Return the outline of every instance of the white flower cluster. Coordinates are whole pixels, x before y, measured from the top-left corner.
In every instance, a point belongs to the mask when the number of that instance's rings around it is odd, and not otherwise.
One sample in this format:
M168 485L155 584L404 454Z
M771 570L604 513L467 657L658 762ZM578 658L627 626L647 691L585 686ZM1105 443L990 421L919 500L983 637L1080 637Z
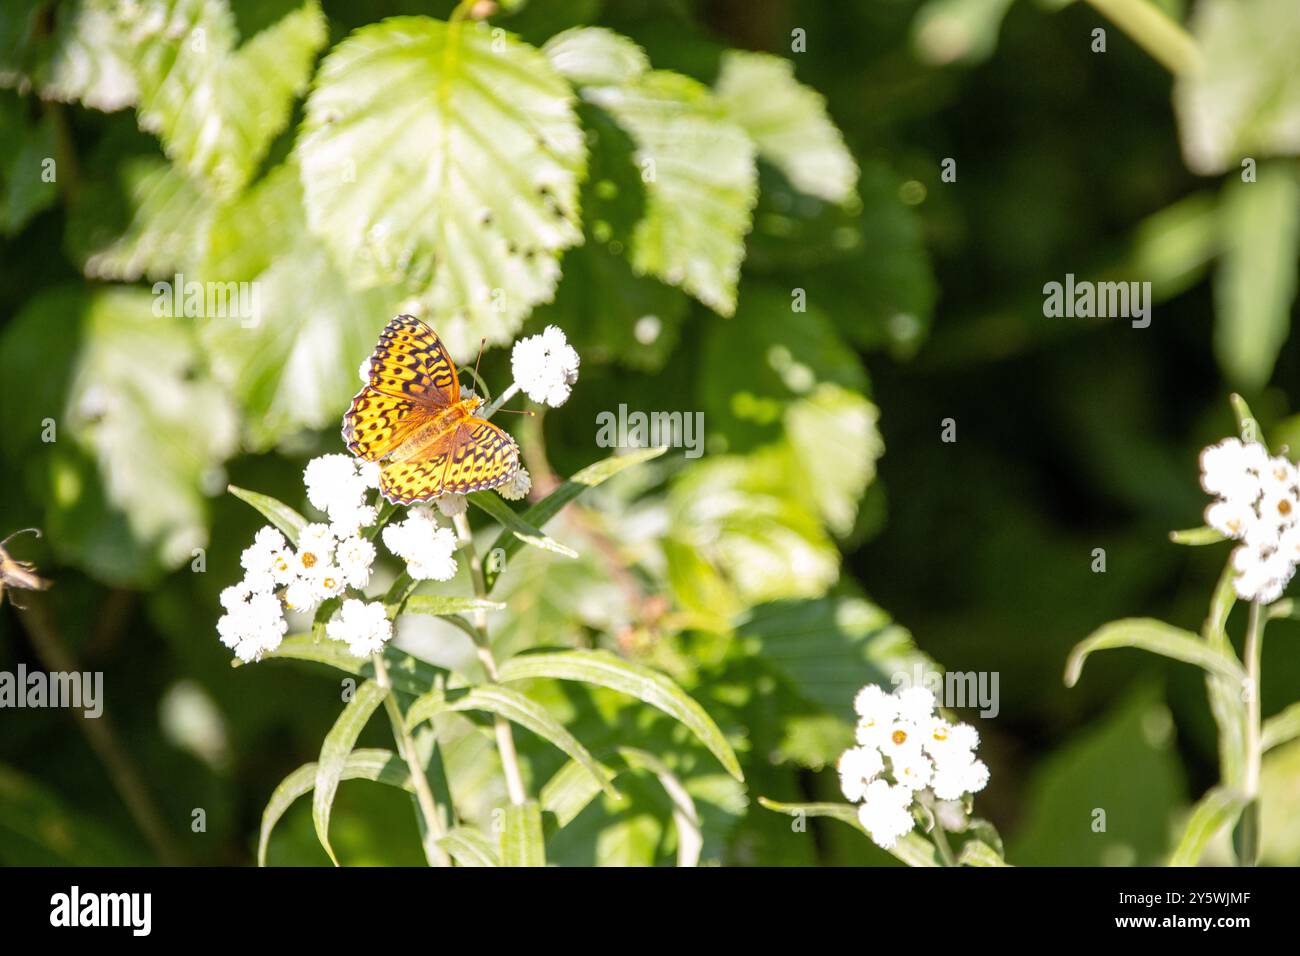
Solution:
M1202 487L1218 499L1206 508L1205 523L1229 537L1243 542L1231 554L1236 576L1233 584L1241 599L1270 603L1278 599L1292 578L1300 556L1300 470L1283 456L1270 456L1261 444L1230 438L1204 449L1200 457Z
M377 463L364 462L345 454L329 454L312 459L304 470L304 481L308 499L313 506L328 515L331 535L341 540L354 536L361 528L372 526L377 516L376 508L366 502L368 491L378 487L379 467Z
M426 507L411 508L404 521L387 525L382 532L383 541L388 548L406 562L408 572L413 580L448 580L455 576L457 568L455 553L457 542L452 530L438 525L433 509Z
M568 344L564 331L553 325L547 327L541 334L528 337L515 342L512 351L512 371L516 383L530 399L554 407L562 405L571 394L571 386L577 382L580 361L579 354Z
M889 695L876 685L867 685L856 695L854 706L860 719L855 733L859 745L844 752L838 763L841 787L846 799L861 803L858 817L873 841L888 850L914 828L913 806L919 792L928 788L938 800L955 800L982 790L990 777L987 766L974 757L979 735L969 724L950 724L935 713L936 701L933 692L921 687L906 688Z
M353 656L365 657L381 649L392 636L392 622L388 619L384 605L380 602L366 602L355 599L344 600L339 616L326 625L327 636L346 643Z

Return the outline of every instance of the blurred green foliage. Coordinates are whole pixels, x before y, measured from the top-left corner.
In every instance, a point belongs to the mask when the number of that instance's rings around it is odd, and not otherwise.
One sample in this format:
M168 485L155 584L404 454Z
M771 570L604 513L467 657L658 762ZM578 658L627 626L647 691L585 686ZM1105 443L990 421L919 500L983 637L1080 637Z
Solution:
M612 692L541 680L529 689L604 761L628 747L660 755L697 804L706 863L890 865L892 859L848 828L818 820L803 833L755 800L834 800L853 690L924 662L1000 674L1000 715L978 723L993 780L976 804L1005 834L1012 863L1160 863L1190 802L1217 779L1214 732L1199 673L1136 654L1101 655L1071 692L1060 681L1067 649L1101 622L1141 612L1196 629L1224 555L1169 545L1166 531L1199 523L1196 449L1232 430L1225 391L1245 389L1271 436L1299 435L1300 352L1289 334L1295 299L1300 15L1288 0L1156 4L1193 31L1207 68L1176 79L1085 3L887 0L849 4L528 0L451 28L448 2L16 0L0 11L0 390L5 414L0 532L35 524L47 536L13 546L57 583L38 603L80 668L103 670L112 732L156 807L163 837L148 840L96 748L65 711L4 712L0 753L0 862L251 862L262 805L280 778L314 756L339 707L339 686L322 671L276 661L232 671L213 625L258 516L222 491L230 481L303 507L302 463L339 445L335 428L378 331L398 307L426 315L461 359L551 323L562 325L583 356L582 378L565 407L515 429L535 474L569 474L597 459L595 415L618 408L705 413L705 457L670 455L622 475L547 529L582 555L571 562L524 548L502 576L494 634L503 655L537 645L605 646L672 674L722 726L743 760L743 786L671 720ZM548 859L562 863L672 863L678 850L672 802L649 765L630 760L618 801L600 796L564 825L547 816ZM418 837L403 793L352 780L334 806L334 848L346 863L419 863ZM1152 281L1152 326L1043 317L1042 286L1065 276ZM485 818L503 797L487 727L456 714L439 728L453 796L468 818ZM257 318L154 315L151 285L183 281L257 283ZM1294 745L1265 759L1265 862L1300 863ZM48 636L10 608L0 609L0 669L48 665ZM1279 620L1265 655L1264 714L1296 699L1300 661L1282 650L1296 624ZM468 641L432 618L403 630L402 646L445 667L471 666ZM270 863L326 864L300 800L271 840ZM534 794L562 770L564 757L523 731L519 743ZM458 84L395 39L464 55ZM506 351L489 348L481 371L489 384L508 380ZM462 162L432 177L428 158L450 141ZM179 684L197 718L163 706ZM382 727L369 727L359 745L385 746ZM1089 48L1097 26L1110 37L1105 54Z

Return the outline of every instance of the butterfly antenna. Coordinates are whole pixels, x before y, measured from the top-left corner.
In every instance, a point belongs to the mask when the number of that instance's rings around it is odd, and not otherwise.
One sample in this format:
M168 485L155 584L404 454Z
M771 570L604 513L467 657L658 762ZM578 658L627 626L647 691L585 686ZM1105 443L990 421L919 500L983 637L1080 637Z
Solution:
M3 548L10 540L19 535L27 533L33 533L38 539L42 537L40 529L36 528L27 528L19 530L13 532L0 541L0 548Z
M480 341L480 347L474 370L474 377L477 382L478 379L478 373L482 355L485 347L486 337L482 337Z
M518 410L501 408L496 411L497 414L504 413L509 413L518 414L535 417L536 413L532 410Z

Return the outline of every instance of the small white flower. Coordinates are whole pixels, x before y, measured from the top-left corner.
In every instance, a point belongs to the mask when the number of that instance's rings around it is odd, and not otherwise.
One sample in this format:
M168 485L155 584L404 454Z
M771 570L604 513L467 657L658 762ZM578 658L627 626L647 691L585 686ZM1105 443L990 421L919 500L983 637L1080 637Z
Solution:
M280 586L287 585L295 579L297 561L296 556L292 549L287 547L278 549L272 553L270 571L275 585Z
M344 600L339 616L326 625L327 637L346 643L350 652L356 657L364 657L380 650L392 635L392 624L387 618L384 606L381 602L365 602L354 599Z
M328 526L320 523L312 523L305 526L299 534L295 565L296 573L303 576L309 576L315 573L316 567L329 564L333 557L336 541Z
M1217 500L1207 507L1205 513L1206 524L1231 538L1243 539L1257 520L1254 508L1239 501Z
M319 602L314 584L311 580L304 578L297 578L289 584L284 593L285 605L293 611L306 612L313 610Z
M929 785L934 771L934 765L930 759L924 755L919 745L913 749L899 754L891 760L891 770L898 784L913 791L923 789Z
M906 688L897 692L898 712L900 719L906 722L918 725L924 725L933 715L936 703L936 699L932 691L920 686Z
M359 478L365 485L367 489L379 489L381 469L378 462L362 461L358 461L357 465Z
M241 565L247 572L270 572L274 555L286 545L283 535L272 526L265 526L256 533L253 543L241 553Z
M972 759L964 762L956 762L937 766L930 786L934 793L940 800L955 800L968 793L976 793L983 789L989 778L988 767L981 761Z
M273 591L276 585L275 575L269 570L249 570L245 575L241 585L251 594L267 594Z
M329 526L330 532L337 539L349 538L357 535L362 528L369 527L373 525L377 518L377 511L375 507L363 504L353 504L345 507L341 505L332 508L329 513L331 521Z
M335 505L352 503L364 493L365 485L358 475L354 457L344 454L328 454L310 460L304 470L304 481L308 499L315 508L327 512Z
M467 512L467 499L465 495L454 493L446 493L433 500L439 511L447 517L453 517Z
M531 400L555 407L562 405L570 395L571 387L577 380L580 361L579 355L568 343L564 333L557 326L548 326L543 333L519 340L512 349L512 369L515 381Z
M248 601L239 603L232 607L218 621L217 628L220 640L226 646L232 649L240 660L247 662L259 659L262 655L278 647L287 628L279 601L272 593L252 594Z
M438 526L429 508L411 509L404 521L386 526L382 534L384 544L407 563L407 571L414 580L448 580L455 576L457 568L455 553L457 543L454 535L449 529Z
M227 611L231 611L246 602L251 593L246 583L242 582L223 589L219 598L221 606Z
M859 820L875 843L885 849L892 849L899 839L912 831L914 823L910 810L913 794L911 790L901 786L892 786L879 778L868 785L864 795L864 802L859 809Z
M341 595L347 586L347 581L344 571L333 563L315 565L310 574L304 575L304 579L311 584L315 598L320 602Z
M918 725L904 721L894 721L887 728L880 746L881 751L892 760L904 759L920 748L924 739L924 733Z
M502 498L513 501L521 500L528 495L532 487L531 478L526 468L520 466L508 482L496 489Z
M373 563L376 557L376 547L369 541L357 535L342 541L336 549L336 561L348 585L360 589L365 587L369 582Z
M855 802L863 799L868 784L884 770L884 761L879 751L873 747L855 747L845 751L839 759L837 767L840 778L841 788L846 798Z

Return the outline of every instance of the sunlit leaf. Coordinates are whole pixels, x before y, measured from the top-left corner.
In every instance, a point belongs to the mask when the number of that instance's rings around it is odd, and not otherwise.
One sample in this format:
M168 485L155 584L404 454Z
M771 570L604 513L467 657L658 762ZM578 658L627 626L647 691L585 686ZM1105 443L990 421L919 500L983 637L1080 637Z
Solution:
M367 680L358 687L323 741L316 770L313 798L313 821L318 839L336 866L338 862L329 839L329 822L334 798L347 760L361 731L389 691L375 680Z
M231 494L249 504L265 517L286 536L290 543L296 547L299 535L307 523L306 519L292 508L275 498L231 485L227 488Z
M493 867L501 865L498 854L498 848L491 839L475 828L461 826L454 828L438 842L441 847L461 866L470 867Z
M355 676L370 679L374 677L373 662L368 658L358 658L349 651L346 644L335 640L316 640L309 634L287 636L276 649L263 654L262 660L297 660L323 664ZM434 666L395 649L389 644L383 652L393 686L398 690L417 695L427 693L445 673Z
M1239 794L1217 786L1209 791L1194 807L1177 846L1169 861L1169 866L1195 866L1210 843L1219 832L1233 825L1242 812L1246 802Z
M533 800L521 805L509 804L504 808L502 828L500 836L502 865L510 867L536 867L545 866L545 850L543 840L541 814L538 804Z

